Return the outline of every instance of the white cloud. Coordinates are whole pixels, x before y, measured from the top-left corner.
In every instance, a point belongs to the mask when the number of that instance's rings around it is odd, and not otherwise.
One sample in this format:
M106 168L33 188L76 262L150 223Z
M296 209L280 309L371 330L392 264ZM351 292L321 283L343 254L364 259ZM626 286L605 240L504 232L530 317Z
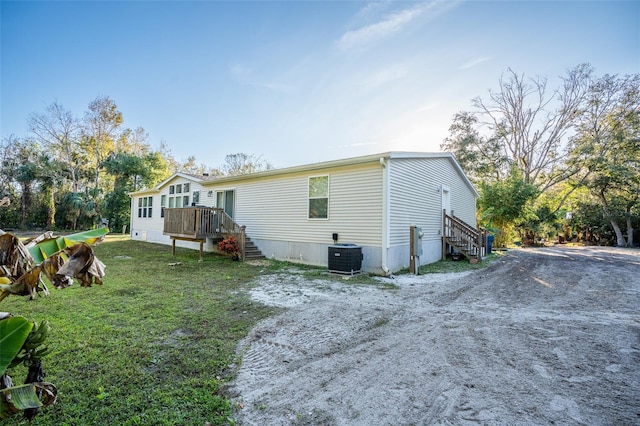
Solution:
M423 13L425 6L421 6L408 9L392 14L382 21L354 30L344 33L337 43L338 47L345 50L356 46L363 45L376 40L384 38L398 31Z
M472 68L485 62L492 60L494 58L491 56L481 56L483 57L478 57L474 58L467 62L463 64L459 67L459 70L463 70Z
M356 16L357 19L369 19L373 16L388 8L392 3L389 1L380 1L378 2L372 2L367 4L359 10Z
M401 30L425 14L427 19L433 19L443 13L453 8L457 5L458 1L433 0L429 2L421 3L409 8L389 14L379 21L362 27L358 29L345 32L336 43L339 49L346 50L356 47L366 45L370 43L387 37ZM380 3L374 3L366 6L359 12L361 16L371 15L373 11L380 9ZM382 4L386 6L387 2Z

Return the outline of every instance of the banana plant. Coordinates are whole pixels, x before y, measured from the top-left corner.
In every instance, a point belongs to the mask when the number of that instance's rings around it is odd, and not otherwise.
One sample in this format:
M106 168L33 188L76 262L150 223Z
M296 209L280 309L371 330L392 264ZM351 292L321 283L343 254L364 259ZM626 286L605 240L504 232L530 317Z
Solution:
M0 231L0 301L9 295L28 295L32 299L40 292L49 295L48 290L42 278L43 273L57 288L64 288L72 284L71 277L77 278L83 287L91 286L92 283L101 284L105 266L94 254L90 245L96 244L102 240L109 230L103 228L54 239L52 233L46 233L25 245L17 237ZM57 390L53 384L44 382L45 374L42 365L42 358L50 352L45 343L50 330L50 324L45 320L39 324L29 321L22 317L0 312L0 420L7 418L22 412L28 420L33 419L40 409L56 402ZM24 384L15 386L7 371L22 363L29 369Z
M79 279L83 287L90 287L92 283L101 284L105 269L105 265L95 256L90 245L94 245L102 241L108 232L107 227L56 238L49 232L25 244L11 234L0 234L0 301L10 295L18 295L29 296L32 300L40 293L48 295L49 291L42 278L43 273L56 288L65 288L72 284L72 278Z
M86 243L92 246L102 241L109 231L107 227L94 229L56 238L50 237L32 244L25 244L36 265L42 263L50 256L76 244L81 243Z
M15 316L2 312L0 316L0 385L0 420L10 417L21 412L30 420L34 418L40 409L56 403L57 391L54 385L43 381L44 377L41 360L50 350L44 345L51 327L47 320L43 321L39 324L29 321L25 317ZM28 374L24 384L14 386L12 379L7 373L10 368L23 362L28 368Z

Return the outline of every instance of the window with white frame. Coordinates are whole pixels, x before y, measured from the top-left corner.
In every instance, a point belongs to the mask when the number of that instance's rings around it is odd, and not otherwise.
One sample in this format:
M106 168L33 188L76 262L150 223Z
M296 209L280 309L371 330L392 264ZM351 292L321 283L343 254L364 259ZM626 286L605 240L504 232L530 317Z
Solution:
M164 216L164 211L166 207L167 196L165 195L161 195L161 199L160 206L161 210L160 211L160 217L163 218Z
M310 177L308 185L309 188L308 193L309 204L308 213L308 219L328 219L329 193L329 176L318 176L316 177Z
M147 197L142 197L138 199L138 218L152 218L152 207L153 197L149 196Z

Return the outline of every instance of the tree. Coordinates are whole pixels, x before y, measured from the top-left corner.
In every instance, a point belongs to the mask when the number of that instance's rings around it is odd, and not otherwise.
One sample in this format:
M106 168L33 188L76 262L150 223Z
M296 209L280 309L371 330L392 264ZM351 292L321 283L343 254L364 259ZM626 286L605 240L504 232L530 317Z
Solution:
M225 157L225 162L220 169L224 175L233 176L248 174L266 170L273 169L273 166L267 161L262 159L262 157L257 157L251 153L251 155L243 153L238 153L234 154L230 154Z
M179 166L179 171L182 172L197 175L202 175L208 172L208 167L203 164L197 165L195 156L189 156L186 161Z
M166 163L171 174L178 172L180 169L180 163L176 160L166 142L162 140L158 151L163 158Z
M116 152L126 152L141 156L145 154L149 151L149 146L148 142L149 134L141 127L139 127L134 130L126 129L122 132L118 145L116 148Z
M113 152L118 152L118 145L115 143L120 139L119 130L123 120L122 114L117 108L115 102L108 97L98 97L89 104L89 110L85 115L83 133L83 145L86 151L91 154L90 163L95 172L94 179L94 190L99 191L100 171L100 166L109 154Z
M444 151L452 152L461 166L473 182L478 183L484 181L497 181L501 179L502 171L508 167L509 159L503 154L498 138L481 136L477 128L479 126L478 117L469 112L460 112L455 115L452 124L449 129L450 135L439 147Z
M18 140L15 135L11 135L0 142L0 198L4 199L6 196L9 200L9 204L0 208L0 229L3 227L17 227L20 222L20 203L16 201L20 200L20 194L15 179L15 163L13 159L15 145L14 141Z
M115 184L113 190L106 195L104 212L112 228L117 229L130 223L130 200L128 193L137 189L141 186L152 186L167 176L167 168L158 152L148 153L142 157L129 153L121 152L110 156L103 164L106 172L115 177Z
M59 185L62 180L62 174L63 164L56 160L52 160L47 154L43 153L37 159L37 166L35 170L35 177L39 182L41 195L46 213L46 217L45 226L49 229L53 229L55 222L56 203L55 196L55 190Z
M480 190L481 196L478 200L478 207L481 213L482 225L500 230L496 236L496 246L505 246L511 234L511 227L518 222L522 222L532 219L533 215L531 210L527 208L539 193L537 188L524 180L522 173L517 167L513 167L509 175L503 180L491 183L480 182Z
M36 137L48 154L51 161L56 161L61 164L64 164L64 168L69 174L71 181L70 191L74 192L78 191L79 170L84 156L79 145L80 137L80 124L76 117L69 111L56 101L46 107L44 113L37 114L33 112L28 121L29 129Z
M581 105L581 114L577 133L573 139L573 146L569 163L583 171L573 184L577 187L584 185L601 204L606 220L610 222L616 236L616 245L621 246L633 246L632 214L639 209L640 191L640 74L622 77L607 75L593 81L590 86L588 96ZM626 224L627 232L626 241L620 225L621 222Z
M442 147L452 149L457 158L479 161L470 165L479 176L492 175L498 180L507 177L514 166L521 170L524 182L534 185L542 191L566 179L576 172L562 167L565 156L564 145L567 134L572 128L578 115L580 105L587 91L592 69L588 64L582 64L569 71L562 79L562 86L549 94L546 77L527 78L509 69L506 76L500 77L498 91L490 90L488 99L477 97L471 101L475 111L457 114L451 128L452 136L446 140ZM487 168L493 169L491 174Z
M4 142L2 165L3 173L8 182L17 185L20 189L20 227L25 227L28 220L38 174L38 161L41 150L40 146L36 141L29 139L21 139L12 135Z
M500 78L498 90L490 90L488 98L477 97L471 101L475 111L457 113L450 128L450 135L440 147L452 151L472 180L477 183L482 182L485 193L491 193L491 185L497 185L495 192L501 192L504 181L508 179L515 168L520 171L524 184L531 185L537 190L533 199L521 207L529 209L520 212L520 217L512 216L513 223L503 223L505 227L523 226L521 232L529 235L555 228L558 223L558 215L567 199L585 177L582 164L578 161L569 161L575 156L571 137L583 119L584 105L588 98L594 77L592 67L587 64L582 64L570 70L562 77L560 86L554 90L549 91L546 78L541 77L529 78L510 70ZM571 181L575 183L559 197L553 197L554 205L538 198L560 184ZM511 204L511 200L499 200Z

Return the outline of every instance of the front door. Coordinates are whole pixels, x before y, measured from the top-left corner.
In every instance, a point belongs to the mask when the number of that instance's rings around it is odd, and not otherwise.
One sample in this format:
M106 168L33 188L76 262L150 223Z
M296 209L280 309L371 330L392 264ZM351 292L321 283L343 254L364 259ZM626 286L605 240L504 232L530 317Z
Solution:
M217 192L216 197L216 207L223 209L226 214L233 218L234 208L234 190L227 190L225 191L221 191Z
M442 198L441 202L442 210L446 210L447 215L451 215L451 206L450 189L448 186L442 185L441 188L441 192Z
M232 218L234 217L233 212L234 214L234 192L235 191L231 190L229 191L225 191L224 210L227 215Z
M446 211L446 215L451 215L451 206L450 189L449 187L445 185L441 185L441 215ZM445 217L441 216L441 223L444 218ZM449 236L451 235L446 235Z

